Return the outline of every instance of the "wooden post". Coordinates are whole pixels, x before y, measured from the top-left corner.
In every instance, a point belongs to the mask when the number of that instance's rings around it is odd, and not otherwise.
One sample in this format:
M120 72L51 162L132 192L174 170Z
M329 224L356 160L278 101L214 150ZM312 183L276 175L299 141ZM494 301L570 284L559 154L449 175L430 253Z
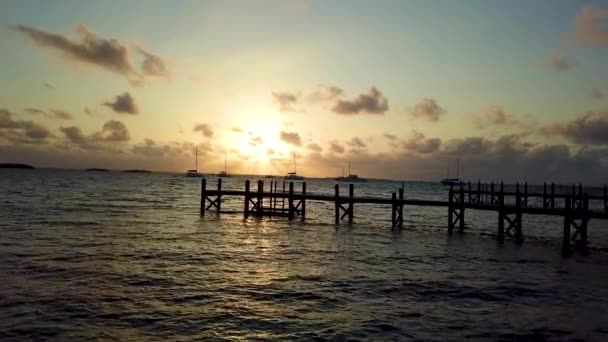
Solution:
M348 223L351 224L353 223L354 211L354 205L353 201L354 193L354 186L351 182L351 184L349 184L349 208L348 219Z
M522 206L525 207L529 206L528 205L528 185L526 181L524 184L524 194Z
M293 220L295 213L293 193L294 193L294 186L293 182L289 182L289 186L288 203L288 218L290 221Z
M218 178L217 184L217 188L218 192L216 200L217 202L217 213L219 214L221 211L221 194L222 178Z
M570 195L565 195L565 206L564 223L563 228L562 251L562 256L566 256L570 255L571 250L571 246L570 242L571 238L570 232L571 218L571 200Z
M263 190L263 182L262 180L258 180L257 203L257 214L260 216L264 215L263 214L263 194L262 196Z
M468 181L468 195L469 203L470 203L474 202L472 200L472 188L471 183L472 182Z
M282 197L282 212L284 212L285 206L285 197ZM283 181L282 188L282 194L285 194L286 191L285 186L285 181Z
M582 195L582 215L583 215L581 223L579 230L580 238L579 242L577 246L578 251L583 254L587 254L588 252L587 244L588 234L589 209L589 198L587 193Z
M302 185L302 190L301 209L301 220L303 221L305 220L306 212L306 198L305 200L306 194L306 182L303 182Z
M340 211L339 192L339 185L337 184L335 184L335 201L334 199L335 205L335 224L338 225L339 223L340 218L340 214L339 209Z
M524 201L523 197L522 199L522 194L520 193L519 182L518 182L516 186L516 207L515 230L515 239L517 244L521 244L523 242L522 227L522 205Z
M273 189L274 191L274 182L275 181L271 180L270 187L270 193L269 204L269 208L271 213L274 212L274 205L273 207L274 198L273 193L274 195Z
M543 184L543 193L542 197L543 201L543 208L547 208L548 205L547 200L547 184L545 181Z
M465 222L465 214L464 195L464 190L462 186L462 181L460 184L460 212L459 227L459 231L460 233L464 232Z
M551 186L551 208L554 209L555 207L555 185L552 181Z
M250 181L248 180L246 180L245 185L245 196L244 213L244 217L246 220L249 216L249 212L250 194Z
M505 238L504 219L505 212L504 205L504 185L502 181L500 185L500 190L498 202L499 209L498 210L498 228L497 239L499 243L503 243Z
M401 188L399 190L399 206L398 204L399 210L399 220L398 225L399 229L403 229L404 219L404 209L403 211L404 206L403 202L404 198L404 190L405 189Z
M481 182L482 181L478 180L477 187L477 201L475 202L480 203L482 202L481 197Z
M494 186L494 182L492 181L490 185L490 203L491 205L495 205L497 203L495 203Z
M204 216L205 215L206 197L206 178L203 178L201 181L201 190L200 209L200 216Z
M603 195L604 213L607 214L608 214L608 186L606 185L605 184L603 190Z
M397 197L395 192L392 192L392 220L391 218L392 226L391 224L392 229L396 228L397 224L396 223L397 219L397 215L396 210L397 212L397 206L396 199Z
M453 199L454 193L453 186L454 185L450 184L449 192L448 207L448 232L451 236L453 232L453 209L454 211L453 203Z

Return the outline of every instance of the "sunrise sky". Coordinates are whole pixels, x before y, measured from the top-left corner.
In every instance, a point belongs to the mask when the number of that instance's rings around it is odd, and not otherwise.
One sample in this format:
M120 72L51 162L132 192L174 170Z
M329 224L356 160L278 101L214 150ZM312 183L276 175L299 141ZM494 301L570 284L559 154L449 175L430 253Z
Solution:
M0 9L0 162L21 162L43 167L145 169L182 172L193 167L195 145L199 151L199 169L205 173L222 170L226 154L230 173L283 174L292 170L292 152L297 154L298 173L310 177L338 176L351 159L353 172L365 177L436 181L446 175L446 168L460 158L463 179L514 180L602 183L608 173L608 2L594 1L387 1L325 1L301 0L231 1L3 1Z

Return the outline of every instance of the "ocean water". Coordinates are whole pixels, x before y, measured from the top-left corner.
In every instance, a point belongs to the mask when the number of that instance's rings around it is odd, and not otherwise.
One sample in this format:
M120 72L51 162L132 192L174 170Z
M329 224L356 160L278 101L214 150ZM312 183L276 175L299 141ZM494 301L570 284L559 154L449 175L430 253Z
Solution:
M589 256L574 255L567 259L560 257L561 219L524 216L525 243L519 247L512 240L499 247L495 241L496 213L467 211L467 232L448 236L446 226L446 208L405 207L405 228L401 231L390 231L390 207L356 204L354 225L333 225L333 204L307 202L307 222L289 222L281 218L243 221L242 213L198 216L200 180L173 174L141 174L48 170L0 170L0 341L46 340L77 341L223 341L243 340L424 341L496 340L551 341L607 341L608 333L608 222L590 221L589 237L592 250ZM406 197L445 199L446 188L436 184L404 182ZM395 182L371 182L356 185L355 195L388 196L403 184ZM333 180L308 180L308 192L333 193ZM242 189L245 178L235 177L224 180L223 188ZM241 200L226 198L223 209L241 211ZM209 178L208 187L215 187L215 178Z

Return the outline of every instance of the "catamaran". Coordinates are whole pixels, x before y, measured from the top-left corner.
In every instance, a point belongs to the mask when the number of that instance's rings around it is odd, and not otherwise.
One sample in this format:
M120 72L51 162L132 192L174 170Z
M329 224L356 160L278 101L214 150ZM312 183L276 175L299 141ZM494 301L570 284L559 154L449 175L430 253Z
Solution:
M350 182L367 182L367 179L363 178L361 178L357 175L355 174L351 174L350 161L349 159L348 168L348 176L345 177L344 174L340 177L337 177L336 179L337 181Z
M458 158L456 162L457 166L457 169L456 178L450 178L450 170L448 166L447 173L447 177L441 180L441 183L445 185L454 185L460 183L461 181L459 178L459 159Z
M297 175L296 162L296 158L295 151L293 154L294 170L293 172L289 172L285 177L284 175L284 179L291 180L302 180L305 178L302 176Z
M217 175L219 177L230 177L232 176L227 173L227 157L225 154L225 166L224 171L220 171Z
M185 176L190 177L202 177L202 174L198 172L198 151L196 147L195 152L195 169L189 170L187 172Z

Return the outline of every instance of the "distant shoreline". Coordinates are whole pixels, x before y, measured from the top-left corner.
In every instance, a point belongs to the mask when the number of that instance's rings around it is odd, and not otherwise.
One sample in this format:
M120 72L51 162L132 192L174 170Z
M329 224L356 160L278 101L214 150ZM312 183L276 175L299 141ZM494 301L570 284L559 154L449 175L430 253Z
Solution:
M0 163L0 168L4 168L21 169L36 169L36 167L32 166L33 165L14 163Z

